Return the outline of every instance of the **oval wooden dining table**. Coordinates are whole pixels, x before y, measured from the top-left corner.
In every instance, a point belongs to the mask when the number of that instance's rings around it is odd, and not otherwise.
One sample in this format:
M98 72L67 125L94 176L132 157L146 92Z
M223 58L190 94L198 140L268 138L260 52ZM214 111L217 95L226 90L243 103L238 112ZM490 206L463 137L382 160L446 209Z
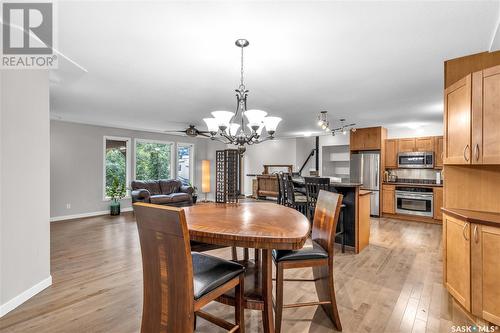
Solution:
M224 204L216 203L202 203L184 208L191 240L210 244L248 248L252 248L262 252L261 258L257 255L258 260L244 262L247 267L245 281L245 308L262 311L264 332L274 332L272 289L272 249L285 249L293 250L302 248L309 234L310 226L309 222L305 216L293 209L272 203L258 202L249 202L245 203ZM232 305L234 301L233 295L229 294L218 299L223 303Z

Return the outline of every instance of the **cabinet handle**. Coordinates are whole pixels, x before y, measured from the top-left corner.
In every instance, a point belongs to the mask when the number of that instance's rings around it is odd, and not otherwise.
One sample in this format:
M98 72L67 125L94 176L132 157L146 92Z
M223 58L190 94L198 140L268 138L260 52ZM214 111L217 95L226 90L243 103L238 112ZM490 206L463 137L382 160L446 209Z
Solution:
M479 159L479 146L480 145L476 144L474 149L475 151L475 156L477 162Z
M469 161L468 154L465 153L469 150L469 146L468 144L464 147L463 154L465 161L469 162L467 161Z
M463 232L463 236L466 241L469 241L468 237L467 239L466 231L466 227L467 227L469 223L467 222L466 222L463 227L462 234Z
M478 243L478 232L477 234L478 226L476 225L475 224L473 234L475 242L476 243Z

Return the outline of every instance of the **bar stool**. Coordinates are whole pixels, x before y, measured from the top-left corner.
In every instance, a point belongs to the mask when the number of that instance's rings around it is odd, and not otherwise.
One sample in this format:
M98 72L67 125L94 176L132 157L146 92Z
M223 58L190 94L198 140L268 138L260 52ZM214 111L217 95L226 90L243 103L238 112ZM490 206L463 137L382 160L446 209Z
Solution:
M275 328L277 333L281 332L282 311L286 308L292 308L306 306L321 305L334 324L337 330L342 331L341 323L337 308L334 284L333 263L335 236L335 232L340 212L340 208L342 204L342 195L321 190L319 193L314 216L314 220L312 228L312 247L305 247L299 250L273 250L272 256L276 266L276 279ZM312 281L310 280L284 279L284 269L306 268L311 266L314 272L316 288L318 298L318 302L313 302L283 305L283 293L284 281Z
M340 236L341 240L341 252L345 254L345 215L346 205L343 201L341 208L339 222L337 225L335 237L336 237ZM331 188L330 190L331 192L338 193L336 189L335 188Z
M184 210L180 208L142 203L134 203L142 255L144 292L141 333L178 332L193 332L196 324L196 315L232 332L244 332L244 267L239 264L212 256L191 251L189 240L189 235ZM235 325L201 310L203 307L231 289L235 289L236 300L235 309Z
M301 194L296 193L291 176L287 173L284 173L283 176L286 189L286 204L287 206L295 209L303 214L307 216L307 197Z
M306 193L308 209L307 210L307 216L309 220L312 220L312 215L313 215L316 204L319 191L322 190L329 191L330 187L330 179L325 177L321 178L322 177L304 177Z

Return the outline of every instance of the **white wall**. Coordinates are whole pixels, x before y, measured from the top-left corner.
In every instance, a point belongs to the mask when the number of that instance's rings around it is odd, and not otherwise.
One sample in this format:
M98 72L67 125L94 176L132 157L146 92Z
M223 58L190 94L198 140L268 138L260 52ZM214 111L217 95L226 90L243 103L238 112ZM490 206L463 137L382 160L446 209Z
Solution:
M386 128L388 129L387 138L408 138L415 137L436 136L440 136L444 134L443 127L443 123L430 123L425 125L417 127L412 128L403 126L387 126Z
M307 157L311 152L311 150L315 148L315 137L303 137L296 139L296 160L297 172L301 168ZM305 176L309 175L309 169L315 169L315 163L316 157L312 156L302 171L302 175Z
M104 212L109 210L109 201L103 200L103 136L113 136L131 138L131 179L134 179L133 172L133 162L135 139L147 139L165 141L177 143L194 143L194 184L201 192L201 160L206 159L211 160L211 172L212 192L208 198L213 198L215 187L215 150L224 148L223 144L207 139L192 138L180 136L115 128L64 122L52 120L50 134L51 150L51 217L56 220L62 218L97 212ZM123 199L122 208L131 208L131 199ZM71 208L66 208L69 203Z
M51 284L50 267L50 233L49 216L50 178L49 107L49 89L48 72L44 70L0 70L0 215L0 317L38 292Z

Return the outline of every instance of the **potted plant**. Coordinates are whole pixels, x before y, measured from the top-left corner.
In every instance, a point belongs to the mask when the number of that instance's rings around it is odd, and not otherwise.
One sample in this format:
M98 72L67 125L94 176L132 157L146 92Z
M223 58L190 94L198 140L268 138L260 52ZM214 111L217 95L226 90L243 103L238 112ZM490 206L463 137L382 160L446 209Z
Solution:
M191 183L189 183L189 187L190 186L192 187L194 191L193 190L192 196L193 204L196 204L197 200L197 187L195 186Z
M111 198L110 211L110 215L120 215L121 210L120 209L120 200L124 198L126 194L126 188L124 184L120 184L118 177L115 176L111 185L107 187L106 191L106 195L110 198Z

